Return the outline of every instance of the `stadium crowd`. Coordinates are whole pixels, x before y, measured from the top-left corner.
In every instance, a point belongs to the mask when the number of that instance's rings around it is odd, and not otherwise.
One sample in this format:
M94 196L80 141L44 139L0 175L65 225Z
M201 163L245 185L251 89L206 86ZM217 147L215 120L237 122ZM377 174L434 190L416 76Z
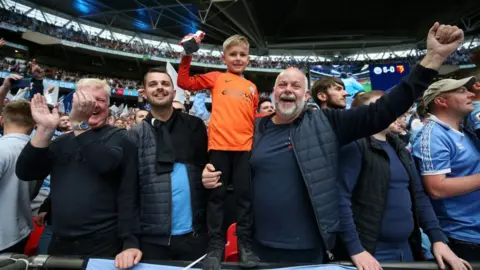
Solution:
M17 74L8 75L0 88L2 135L0 140L0 202L2 213L0 224L0 252L22 253L33 227L32 208L37 223L45 227L38 249L39 254L115 258L116 268L130 268L141 261L176 260L193 261L205 254L203 270L219 270L225 253L225 235L228 227L235 222L240 267L253 268L261 262L319 264L335 260L351 260L358 269L381 269L380 262L435 260L442 270L447 264L455 270L472 269L468 262L478 261L480 249L480 144L476 130L480 128L480 86L475 77L434 81L439 69L464 41L463 31L454 26L436 24L428 31L426 53L406 77L387 93L382 90L356 94L351 109L345 109L347 93L343 82L335 77L321 78L309 90L307 77L297 68L287 68L279 74L274 84L273 99L260 97L255 84L241 76L248 64L249 44L245 37L237 35L228 38L223 46L227 71L190 76L191 55L182 55L178 73L178 86L189 91L210 90L212 103L207 124L198 115L187 91L185 104L175 101L174 82L164 68L153 68L145 74L139 94L146 102L140 109L118 108L110 103L111 86L108 81L95 78L83 78L78 81L69 110L47 105L44 89L35 88L26 100L5 100L15 82L24 78ZM103 46L145 52L144 47L106 41L69 29L60 29L11 12L3 12L6 21L48 34ZM29 70L33 73L32 84L37 86L46 77L34 60L30 65L16 62L12 71ZM306 106L311 97L319 108Z
M0 9L0 17L1 21L15 26L23 27L27 29L49 35L57 38L94 46L101 48L140 54L148 56L154 56L172 59L179 59L181 56L181 52L173 50L170 46L160 48L148 43L141 42L137 40L133 40L129 43L116 39L105 39L91 33L83 29L78 29L73 25L61 27L45 22L40 21L22 14L13 6L9 9ZM335 64L343 65L358 62L354 59L347 59L335 58L329 62L324 62L307 60L307 56L302 60L289 56L275 57L265 56L258 59L250 59L249 67L282 69L294 66L303 69L310 65ZM456 65L469 63L472 50L462 47L450 55L445 63ZM390 59L382 60L369 60L368 63L387 63L390 61L399 61L414 64L424 57L424 52L419 52L414 55L410 55L406 57L401 57L391 54ZM222 65L223 63L221 57L211 55L208 53L199 53L194 56L194 61L202 63Z
M117 78L86 73L80 72L69 71L60 68L43 65L41 66L45 72L44 77L50 79L67 82L75 82L83 78L96 78L106 80L112 88L117 88L137 90L137 89L142 88L141 82L134 80L130 80L122 78ZM2 71L18 73L24 76L30 76L31 67L32 63L27 61L23 59L19 59L7 57L4 57L1 62L1 66L0 68Z

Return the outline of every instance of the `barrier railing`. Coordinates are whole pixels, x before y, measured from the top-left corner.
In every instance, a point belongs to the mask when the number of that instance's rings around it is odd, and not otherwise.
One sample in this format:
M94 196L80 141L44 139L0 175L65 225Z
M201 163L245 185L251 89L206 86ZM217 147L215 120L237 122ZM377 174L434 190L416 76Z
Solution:
M20 254L5 253L0 255L0 270L16 270L32 268L43 269L87 269L88 259L84 259L73 257L61 257L45 255L41 255L30 257ZM411 262L409 263L381 263L382 268L385 270L411 270L415 269L422 270L434 270L438 269L438 265L434 262ZM308 265L294 264L261 263L257 269L273 269L299 267ZM171 266L183 268L190 264L190 262L178 261L155 261L145 263L166 266ZM241 269L237 263L222 263L222 269ZM334 265L354 268L353 263L340 261L329 264L332 266ZM480 270L480 262L475 262L471 263L473 270ZM196 268L201 268L201 262L193 267ZM312 270L316 267L310 265Z

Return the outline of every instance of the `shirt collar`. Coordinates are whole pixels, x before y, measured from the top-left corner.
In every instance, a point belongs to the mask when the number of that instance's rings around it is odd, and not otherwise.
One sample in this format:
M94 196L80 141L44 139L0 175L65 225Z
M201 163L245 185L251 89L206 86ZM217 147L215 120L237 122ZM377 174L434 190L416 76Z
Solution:
M451 126L437 118L435 115L429 114L428 119L438 124L446 129L452 130L452 131L457 133L458 134L462 136L464 136L464 133L453 128ZM463 130L463 126L461 124L460 129Z
M7 134L1 137L4 138L15 138L28 141L29 139L30 141L30 136L25 134L17 133L13 133L11 134Z

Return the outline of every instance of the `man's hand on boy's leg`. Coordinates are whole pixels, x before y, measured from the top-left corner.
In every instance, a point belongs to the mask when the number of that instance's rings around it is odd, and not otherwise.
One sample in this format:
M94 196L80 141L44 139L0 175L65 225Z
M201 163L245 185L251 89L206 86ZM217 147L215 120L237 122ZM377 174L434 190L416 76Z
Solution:
M214 166L210 163L205 166L205 167L202 173L202 182L205 188L209 189L213 189L218 187L222 185L222 183L218 181L220 180L221 173L220 171L216 171Z

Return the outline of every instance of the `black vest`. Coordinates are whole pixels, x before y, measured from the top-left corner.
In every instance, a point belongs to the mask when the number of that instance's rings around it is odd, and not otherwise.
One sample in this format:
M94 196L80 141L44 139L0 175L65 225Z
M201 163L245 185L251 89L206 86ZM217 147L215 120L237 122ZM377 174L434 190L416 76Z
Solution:
M385 208L390 182L390 166L387 154L377 142L369 137L356 141L363 155L362 168L357 184L352 195L352 211L358 234L363 247L371 254L375 253L379 233L381 229L382 220L385 212ZM423 260L425 259L421 245L421 233L419 229L419 218L416 210L415 189L413 173L412 169L413 161L410 154L405 147L407 146L397 137L387 137L388 142L395 149L400 160L404 166L409 176L410 180L409 189L412 202L412 211L414 219L414 229L409 239L410 244L415 260Z
M156 136L152 127L143 120L142 123L134 126L129 131L130 139L135 142L138 148L139 168L138 167L140 202L140 234L150 236L163 237L168 240L171 232L172 204L172 199L171 180L170 173L157 174L155 169L156 155ZM206 205L205 190L203 186L201 176L204 165L186 163L188 178L190 186L191 203L192 211L193 231L196 233L206 232ZM181 121L187 125L204 125L202 121L195 117L182 113L177 121ZM189 145L194 145L204 143L197 140L197 138L192 137Z

